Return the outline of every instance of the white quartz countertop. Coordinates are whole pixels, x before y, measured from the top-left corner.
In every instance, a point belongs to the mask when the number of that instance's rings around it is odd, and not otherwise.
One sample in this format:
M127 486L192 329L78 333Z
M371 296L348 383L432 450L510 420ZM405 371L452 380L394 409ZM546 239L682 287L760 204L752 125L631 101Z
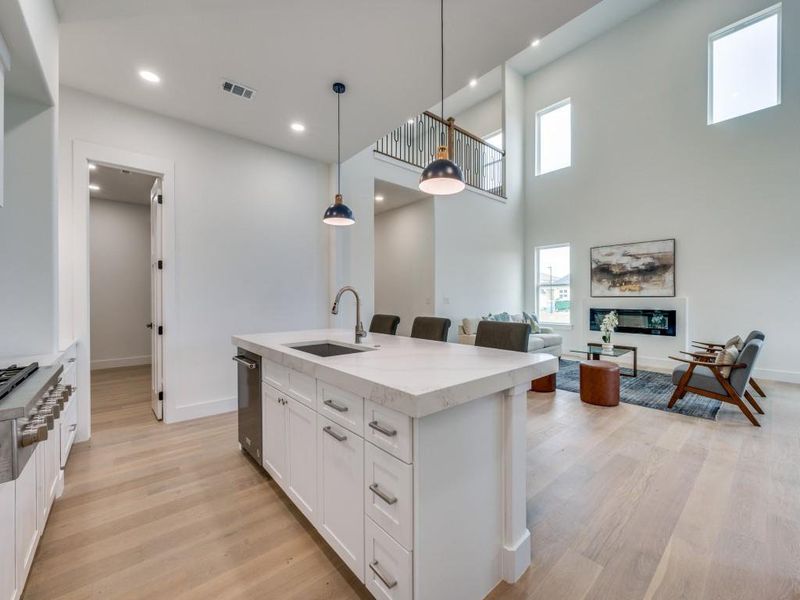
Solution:
M380 334L368 334L359 346L354 345L353 330L323 329L232 336L233 344L271 360L414 417L422 417L482 397L520 385L529 385L531 380L557 372L558 360L552 355L515 352ZM294 344L326 341L371 349L365 352L329 357L320 357L289 347Z

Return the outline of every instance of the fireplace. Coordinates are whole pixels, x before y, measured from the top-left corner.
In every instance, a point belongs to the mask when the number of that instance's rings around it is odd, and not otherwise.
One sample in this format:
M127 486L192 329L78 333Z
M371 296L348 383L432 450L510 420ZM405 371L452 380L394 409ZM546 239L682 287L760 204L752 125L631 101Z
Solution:
M617 311L619 324L615 332L676 337L676 310L640 309L600 308L590 308L590 331L600 331L603 318L612 311Z

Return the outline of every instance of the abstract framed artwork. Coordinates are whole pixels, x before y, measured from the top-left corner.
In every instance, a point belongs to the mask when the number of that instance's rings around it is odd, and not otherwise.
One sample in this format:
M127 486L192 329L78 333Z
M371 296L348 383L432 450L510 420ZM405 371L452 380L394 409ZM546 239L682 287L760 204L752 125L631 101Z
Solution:
M660 240L595 247L590 249L591 280L591 297L672 297L676 296L675 283L675 239Z

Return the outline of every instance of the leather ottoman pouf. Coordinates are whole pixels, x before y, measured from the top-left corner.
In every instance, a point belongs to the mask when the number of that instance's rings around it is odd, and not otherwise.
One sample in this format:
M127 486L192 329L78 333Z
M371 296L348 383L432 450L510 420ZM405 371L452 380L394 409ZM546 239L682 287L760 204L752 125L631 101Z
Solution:
M583 402L599 406L615 406L619 404L620 390L620 370L618 365L609 361L593 360L588 360L580 362L580 397Z
M532 380L530 391L541 393L550 393L556 391L556 374L551 374L540 378Z

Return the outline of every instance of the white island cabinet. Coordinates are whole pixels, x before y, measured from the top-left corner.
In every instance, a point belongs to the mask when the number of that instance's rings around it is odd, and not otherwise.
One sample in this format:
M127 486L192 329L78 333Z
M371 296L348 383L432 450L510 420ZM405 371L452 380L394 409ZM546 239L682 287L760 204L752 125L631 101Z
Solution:
M558 360L552 356L503 351L370 333L359 346L354 344L352 331L317 330L233 336L233 343L262 357L263 466L375 598L391 600L477 600L485 597L501 580L514 583L530 565L530 535L526 525L525 454L526 392L532 380L558 371Z

